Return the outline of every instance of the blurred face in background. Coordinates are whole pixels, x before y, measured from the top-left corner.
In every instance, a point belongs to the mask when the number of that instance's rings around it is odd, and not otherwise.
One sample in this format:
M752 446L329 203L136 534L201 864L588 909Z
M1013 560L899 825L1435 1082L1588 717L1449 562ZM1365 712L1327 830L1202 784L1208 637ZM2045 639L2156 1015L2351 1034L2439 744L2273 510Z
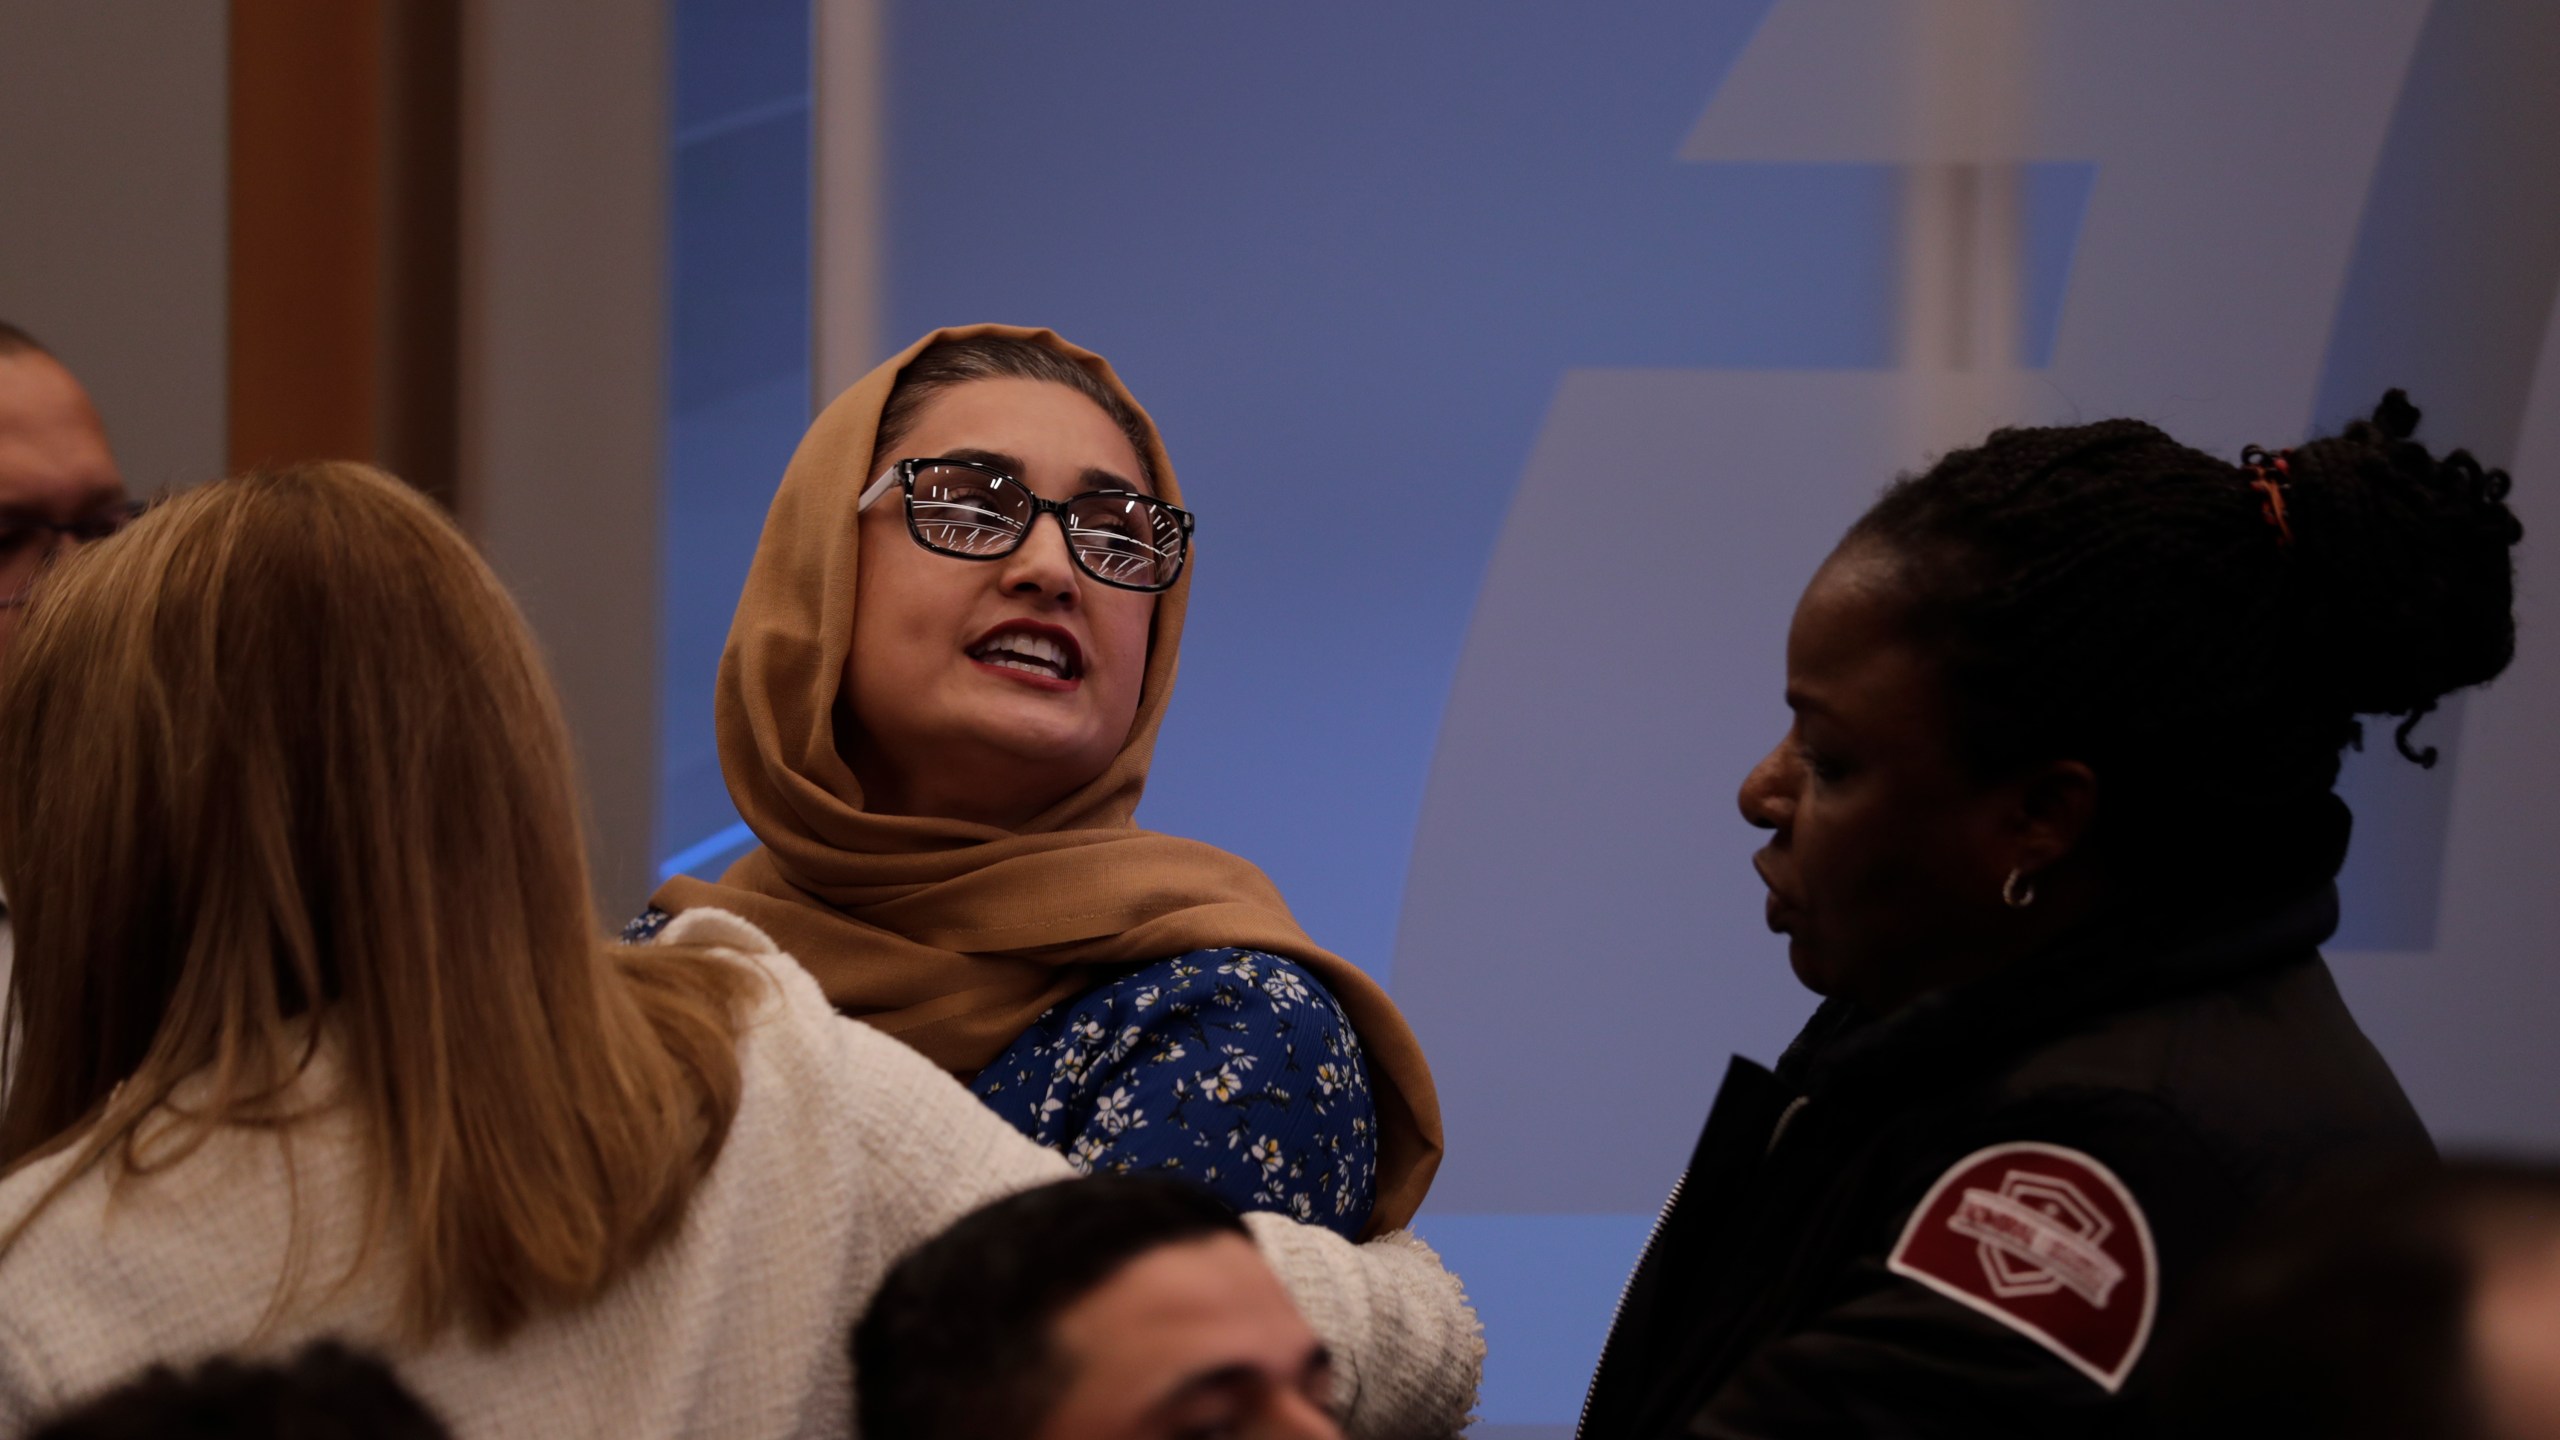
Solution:
M2505 1246L2479 1271L2470 1318L2473 1380L2487 1440L2560 1440L2560 1227L2544 1225L2538 1238Z
M1052 1325L1051 1347L1071 1376L1034 1440L1342 1440L1332 1413L1330 1358L1252 1242L1235 1235L1161 1246L1129 1263L1062 1313Z
M871 810L1017 827L1101 774L1121 749L1133 724L1146 668L1155 597L1095 582L1071 560L1059 516L1041 515L1016 551L995 560L964 559L925 550L909 534L902 496L893 488L862 513L856 618L844 686L857 732L844 747ZM1043 498L1059 501L1100 488L1147 492L1140 458L1116 422L1090 399L1059 383L1010 377L962 382L931 397L873 470L903 458L956 458L991 466L1022 481Z
M29 350L0 354L0 654L15 635L23 607L16 603L47 562L81 543L77 534L65 534L60 527L106 527L119 519L126 493L97 413L77 380L51 356Z

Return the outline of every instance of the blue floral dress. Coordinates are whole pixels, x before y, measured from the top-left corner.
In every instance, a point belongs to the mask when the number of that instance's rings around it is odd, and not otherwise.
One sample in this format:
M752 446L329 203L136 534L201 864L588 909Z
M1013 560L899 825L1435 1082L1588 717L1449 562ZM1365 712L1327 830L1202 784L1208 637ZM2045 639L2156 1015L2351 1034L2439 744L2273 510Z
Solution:
M1333 995L1301 964L1262 952L1216 948L1139 966L1050 1009L975 1077L971 1089L997 1114L1086 1173L1169 1173L1200 1182L1240 1209L1274 1211L1357 1239L1366 1227L1376 1193L1377 1120L1369 1079L1355 1031ZM670 917L653 908L624 929L628 944L650 940Z

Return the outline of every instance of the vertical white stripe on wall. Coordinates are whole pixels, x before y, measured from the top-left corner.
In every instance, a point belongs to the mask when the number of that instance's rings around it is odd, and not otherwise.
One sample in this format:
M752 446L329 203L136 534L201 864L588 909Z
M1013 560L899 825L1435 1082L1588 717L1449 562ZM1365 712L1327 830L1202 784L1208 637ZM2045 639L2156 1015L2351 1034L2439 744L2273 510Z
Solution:
M813 0L813 34L812 363L813 412L866 373L884 355L882 275L884 106L884 0Z
M1906 455L1927 456L1973 437L1946 424L1953 415L2013 416L2024 410L2026 376L2019 371L2023 274L2020 160L2032 155L2030 93L2037 61L2034 14L2026 0L1977 0L1904 8L1891 18L1906 29L1903 103L1913 159L1902 167L1900 214L1900 365L1909 378L1899 394Z
M2021 281L2016 158L2027 152L2028 94L2033 54L2030 14L2015 0L2004 3L1938 6L1903 12L1895 18L1910 28L1909 122L1921 162L1908 167L1903 218L1902 353L1905 367L1921 371L1998 369L2015 366Z

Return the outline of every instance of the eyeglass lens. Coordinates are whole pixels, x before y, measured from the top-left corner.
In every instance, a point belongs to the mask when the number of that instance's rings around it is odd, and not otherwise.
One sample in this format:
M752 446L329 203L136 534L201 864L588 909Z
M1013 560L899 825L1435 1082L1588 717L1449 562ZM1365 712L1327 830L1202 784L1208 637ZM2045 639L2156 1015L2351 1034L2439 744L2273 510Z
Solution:
M66 525L0 518L0 604L15 604L23 600L45 568L67 542L85 544L103 539L119 530L133 515L135 507L127 507L111 513Z
M930 549L965 558L990 558L1006 554L1021 544L1038 512L1037 496L1023 483L997 473L956 465L918 465L909 495L909 511L915 536ZM1101 582L1130 588L1158 590L1179 576L1187 545L1177 515L1168 507L1142 496L1100 491L1066 501L1064 517L1070 548L1079 565Z
M54 549L58 536L48 529L17 525L0 520L0 599L16 599L33 581Z

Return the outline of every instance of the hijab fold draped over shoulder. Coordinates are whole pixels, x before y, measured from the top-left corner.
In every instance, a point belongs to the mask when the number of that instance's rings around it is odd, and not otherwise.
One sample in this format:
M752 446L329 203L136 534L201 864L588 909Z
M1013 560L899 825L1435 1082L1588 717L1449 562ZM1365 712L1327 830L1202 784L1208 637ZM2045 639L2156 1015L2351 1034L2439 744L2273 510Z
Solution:
M856 501L867 482L881 414L899 371L933 343L992 335L1032 341L1071 359L1126 397L1108 363L1044 330L984 325L934 331L876 369L825 408L796 451L769 512L721 661L715 707L719 752L733 803L760 842L716 883L678 877L653 902L670 913L714 905L749 918L809 969L834 1003L957 1073L982 1069L1049 1008L1095 985L1104 971L1222 945L1264 950L1305 963L1337 996L1359 1036L1371 1073L1381 1127L1374 1233L1406 1224L1425 1195L1443 1150L1436 1092L1418 1041L1384 990L1359 969L1316 945L1294 920L1276 888L1255 865L1208 844L1138 828L1133 819L1173 681L1191 573L1158 599L1141 697L1127 741L1104 773L1016 831L950 819L872 814L839 744L839 703L853 630L859 552ZM1174 473L1150 421L1145 446L1159 497L1181 504Z

